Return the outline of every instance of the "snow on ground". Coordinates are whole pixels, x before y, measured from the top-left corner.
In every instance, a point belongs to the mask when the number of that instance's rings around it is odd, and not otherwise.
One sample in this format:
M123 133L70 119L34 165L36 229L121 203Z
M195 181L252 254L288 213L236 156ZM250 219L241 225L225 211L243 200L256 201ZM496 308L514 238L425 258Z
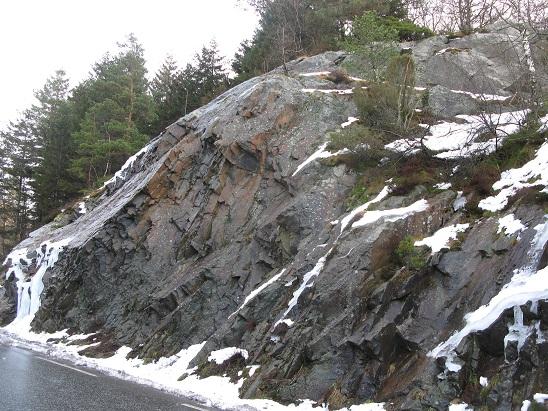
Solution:
M300 164L292 175L293 177L297 174L310 163L318 159L327 158L338 155L347 153L350 150L346 149L340 150L336 153L332 153L326 150L328 145L327 141L320 146L318 150L308 157L304 162Z
M318 404L309 400L297 400L298 404L292 404L285 406L274 401L261 399L252 400L240 399L238 391L246 379L242 378L236 383L232 383L228 377L213 376L202 379L192 373L196 370L188 368L191 361L200 351L206 343L194 344L172 356L161 358L155 362L146 363L141 359L135 358L129 359L125 357L132 351L130 347L121 347L112 357L101 359L84 357L77 353L87 346L68 345L68 342L88 337L84 335L70 337L66 343L61 342L54 344L45 342L51 338L61 338L67 336L67 330L52 334L38 334L30 332L30 322L25 332L19 334L5 333L6 329L0 329L0 337L7 337L11 344L31 349L53 357L70 361L78 365L95 369L110 375L153 387L200 401L206 405L228 410L287 410L310 411L327 410L327 404ZM373 403L350 407L351 411L375 411L384 409L383 405ZM258 365L248 366L250 378L257 371ZM181 381L177 380L186 373L189 376ZM220 357L219 351L213 352ZM347 408L340 411L349 411Z
M482 209L494 212L504 209L508 203L509 198L516 194L519 190L527 187L542 186L543 192L547 192L548 180L548 142L544 142L537 152L534 158L520 168L507 170L502 173L500 180L493 184L493 189L500 192L497 195L485 198L479 202L478 206Z
M283 269L280 273L274 276L270 279L255 289L245 298L244 302L240 305L236 311L231 314L228 318L230 318L234 316L259 294L270 285L277 281L285 272L287 270Z
M214 362L218 365L222 365L226 361L235 356L239 354L246 360L249 358L249 354L247 350L234 347L227 347L222 349L211 352L208 358L208 362Z
M506 216L499 219L499 225L497 233L504 232L505 235L511 235L517 232L524 231L527 227L522 224L520 220L515 218L514 214L510 214Z
M359 118L353 117L348 117L348 120L345 122L341 124L341 126L343 129L349 126L355 122L359 121Z
M413 244L416 246L428 246L431 250L433 254L436 253L445 248L449 248L450 242L457 239L458 233L463 232L467 230L470 224L456 224L450 226L444 227L435 232L432 236L424 238L423 240L417 241Z
M455 362L456 358L455 349L465 337L472 333L486 329L497 320L504 311L511 308L520 306L530 301L535 302L542 299L548 299L548 267L535 271L548 239L548 220L534 228L537 232L532 242L528 257L529 263L520 269L516 270L509 283L504 286L487 304L480 307L476 310L465 315L465 326L459 331L455 333L447 340L439 345L429 352L428 356L436 358L443 357L447 358L445 364L448 370L455 372L460 370L461 366ZM519 325L519 312L515 323Z
M525 120L528 110L522 110L511 112L475 115L458 115L459 122L451 122L443 121L430 127L428 135L424 137L422 143L427 148L435 152L437 158L453 159L482 154L488 154L494 151L498 145L509 135L518 131ZM396 152L415 152L421 148L421 139L403 139L397 140L385 146L385 148ZM487 131L492 132L496 135L485 141L475 141L482 133Z
M352 224L352 228L356 228L371 224L381 220L387 222L394 222L407 217L418 212L425 211L429 207L428 203L425 199L421 199L409 206L394 209L382 210L366 211L360 219Z

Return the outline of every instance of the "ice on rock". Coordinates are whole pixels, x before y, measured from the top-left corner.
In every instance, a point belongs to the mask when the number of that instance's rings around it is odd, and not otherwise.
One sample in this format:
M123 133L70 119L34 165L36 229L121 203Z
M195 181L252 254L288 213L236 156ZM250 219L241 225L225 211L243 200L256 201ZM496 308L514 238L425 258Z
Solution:
M44 288L42 280L46 271L56 263L62 250L70 244L70 238L55 242L46 241L38 248L34 251L34 258L28 258L27 255L30 255L25 248L13 251L9 254L4 262L4 265L11 263L6 272L6 280L13 274L17 280L16 284L18 291L17 316L14 322L18 322L27 317L33 318L40 306L40 296ZM34 263L36 266L36 272L29 280L24 272Z
M208 362L214 362L218 365L222 365L226 361L239 354L247 361L249 354L247 350L234 347L228 347L222 349L211 352L208 358Z
M536 270L548 239L548 220L534 228L537 232L532 242L528 255L528 263L520 269L515 271L511 280L486 304L464 316L465 326L444 342L440 344L428 353L428 356L435 358L445 357L447 370L458 371L461 367L456 362L455 349L465 337L472 333L486 329L494 323L505 310L539 300L548 299L548 266L540 270ZM519 313L515 311L519 327L523 324L519 319ZM519 330L518 343L523 336L524 330Z
M534 326L525 326L523 323L523 313L520 306L516 305L514 308L514 324L510 325L508 329L508 333L504 339L504 345L505 350L509 342L513 341L517 341L517 350L519 354L527 338L532 332L534 330Z
M424 238L423 240L417 241L413 244L416 246L427 246L431 248L432 254L436 253L445 248L449 248L450 242L457 239L458 233L463 232L467 230L470 224L456 224L450 226L444 227L435 232L432 236Z
M451 90L451 92L458 94L464 94L469 96L477 100L486 101L484 102L491 101L505 101L511 98L511 96L505 96L489 94L478 94L466 91L460 90Z
M541 403L541 404L547 401L548 401L548 394L540 393L536 393L533 397L533 398L537 403Z
M457 194L457 196L452 205L453 209L455 212L465 207L467 202L466 196L465 198L463 195L463 191L458 191Z

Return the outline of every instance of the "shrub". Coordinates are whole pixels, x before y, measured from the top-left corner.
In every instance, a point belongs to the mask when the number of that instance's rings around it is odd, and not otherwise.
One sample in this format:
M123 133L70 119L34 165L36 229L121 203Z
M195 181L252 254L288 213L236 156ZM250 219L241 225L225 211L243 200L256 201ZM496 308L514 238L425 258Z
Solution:
M365 66L364 75L370 80L378 82L384 80L384 73L388 63L392 57L398 54L398 50L396 44L399 38L397 30L391 26L383 24L380 18L374 12L367 12L363 15L355 19L352 26L352 35L345 40L342 44L343 48L350 52L355 53L364 58Z
M328 80L336 84L348 84L352 82L352 80L344 70L332 70L325 78Z
M354 125L337 132L329 134L330 142L327 148L331 151L337 151L347 149L351 151L351 162L356 162L355 166L376 165L382 158L386 156L387 152L384 148L385 142L384 135L369 128L359 125Z
M400 242L395 250L395 254L400 264L407 266L410 270L419 270L424 268L427 263L426 254L423 249L414 246L414 239L410 236L405 236Z
M382 23L382 24L396 31L398 35L400 41L416 41L424 39L433 36L434 34L431 30L425 27L419 26L410 21L406 20L400 20L393 16L390 16L379 19Z
M371 127L387 130L405 130L409 128L416 104L414 85L415 85L415 65L411 56L404 54L395 57L391 60L386 72L386 83L371 83L367 89L356 89L354 93L354 100L360 117L365 124Z

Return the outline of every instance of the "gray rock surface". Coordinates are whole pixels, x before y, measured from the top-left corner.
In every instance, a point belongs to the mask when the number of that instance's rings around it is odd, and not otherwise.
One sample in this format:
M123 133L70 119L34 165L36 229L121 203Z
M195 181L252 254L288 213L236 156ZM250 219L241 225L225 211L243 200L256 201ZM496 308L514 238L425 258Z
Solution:
M343 164L327 165L314 160L295 175L296 169L357 109L349 95L302 92L304 88L343 89L350 86L300 74L336 69L346 54L335 52L289 62L289 77L279 70L236 86L207 105L179 120L152 142L121 177L88 199L90 212L58 229L53 223L34 232L20 247L36 248L46 239L74 238L55 266L46 273L41 307L32 324L35 330L55 331L66 328L83 333L99 332L103 342L92 355L108 355L121 345L132 346L132 355L152 359L171 355L191 345L208 341L190 365L203 366L212 350L235 345L250 351L248 363L262 365L240 390L242 397L268 397L285 403L300 398L329 402L333 408L372 400L390 403L393 409L444 410L456 398L495 409L508 409L546 386L547 346L532 335L519 355L501 345L511 313L506 313L489 329L466 338L458 349L459 359L464 365L462 373L445 375L441 362L426 356L428 352L462 326L465 314L488 302L526 261L534 226L544 221L543 207L517 203L512 212L529 226L519 241L499 237L497 218L468 219L463 210L453 211L454 191L435 192L420 186L404 195L391 196L375 206L376 211L408 206L425 198L429 208L398 220L382 219L360 228L342 230L341 219L348 214L344 204L356 181L356 173ZM472 109L468 96L449 97L447 89L453 87L474 92L505 93L515 82L511 56L492 46L504 40L502 34L488 33L451 41L438 36L415 45L413 54L422 66L421 82L441 85L431 90L431 106L439 115L449 116ZM472 223L457 247L433 255L424 269L409 269L395 259L395 249L405 236L424 238L445 225L463 221ZM0 297L0 322L7 323L14 315L14 282L6 281ZM308 274L323 258L326 264L287 313L288 304ZM282 276L237 312L246 295L284 269ZM502 382L483 392L475 381L481 374ZM474 87L464 80L479 63L485 69ZM547 305L540 303L538 317L546 328ZM435 54L446 46L462 48L457 54ZM465 73L451 71L456 63ZM289 317L294 324L277 323ZM505 363L505 352L513 359Z

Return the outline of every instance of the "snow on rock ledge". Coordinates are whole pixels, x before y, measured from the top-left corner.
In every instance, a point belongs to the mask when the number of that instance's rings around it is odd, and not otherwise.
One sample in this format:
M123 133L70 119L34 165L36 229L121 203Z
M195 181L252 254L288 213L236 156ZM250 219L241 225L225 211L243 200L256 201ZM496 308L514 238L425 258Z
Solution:
M507 205L510 197L514 195L521 189L529 187L541 186L543 192L546 192L548 184L548 142L545 142L539 149L533 159L521 167L516 169L511 169L503 172L499 181L493 184L493 189L500 192L496 196L492 196L484 199L479 202L478 206L482 209L494 212L504 209Z
M218 365L222 364L226 361L239 354L247 361L249 354L247 350L234 347L228 347L222 349L211 352L208 358L208 362L214 362Z
M413 244L416 246L421 246L425 245L431 248L432 253L436 253L445 248L449 248L450 242L457 239L458 233L463 232L467 230L470 224L456 224L446 227L442 228L435 232L432 236L424 238L423 240L417 241Z

